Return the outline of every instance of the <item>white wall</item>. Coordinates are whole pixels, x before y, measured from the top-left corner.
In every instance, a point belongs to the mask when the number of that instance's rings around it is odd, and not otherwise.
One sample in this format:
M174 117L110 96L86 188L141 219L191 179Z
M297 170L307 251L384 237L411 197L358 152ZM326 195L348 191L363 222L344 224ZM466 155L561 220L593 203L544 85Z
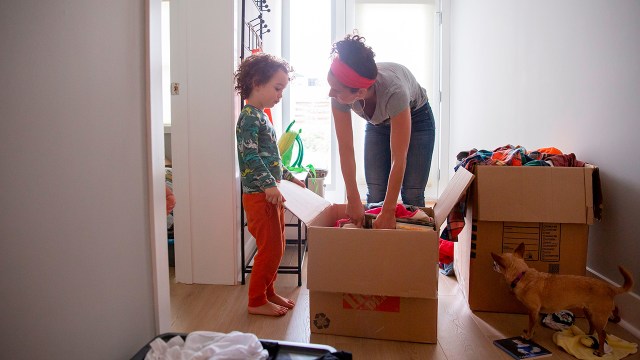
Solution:
M3 358L20 359L127 359L155 335L154 299L151 266L148 187L148 166L145 81L145 2L127 0L50 2L22 0L0 2L0 76L2 83L0 90L0 162L2 169L0 199L3 208L0 223L3 238L0 244L0 288L2 292L0 303L0 347Z
M640 263L636 260L640 251L640 222L636 220L640 210L640 169L637 165L637 140L640 129L639 113L640 77L640 2L633 0L608 1L588 0L553 1L464 0L451 2L451 144L449 156L452 162L459 151L474 148L491 150L506 144L521 145L531 150L541 147L554 146L567 153L572 152L580 159L600 166L604 200L604 221L592 226L589 244L588 267L617 283L623 281L616 265L623 264L640 280ZM628 309L622 316L632 316L635 328L640 329L640 318L633 319L634 310Z
M282 27L282 0L269 0L267 3L271 11L262 13L270 32L263 34L263 51L278 56L282 56L282 40L284 36L288 36L288 34L283 34ZM283 108L282 101L274 106L271 110L274 126L276 130L276 134L280 135L284 130L282 125L283 121ZM253 6L251 3L247 1L247 7ZM290 91L289 86L283 91L287 92Z

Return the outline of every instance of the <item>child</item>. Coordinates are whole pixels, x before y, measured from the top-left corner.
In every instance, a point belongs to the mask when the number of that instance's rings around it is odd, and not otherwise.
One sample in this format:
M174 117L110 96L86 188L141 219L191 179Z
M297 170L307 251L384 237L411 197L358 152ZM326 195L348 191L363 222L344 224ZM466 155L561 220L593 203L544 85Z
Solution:
M287 62L269 54L259 53L246 58L240 65L235 74L235 89L246 101L238 120L236 130L239 166L241 174L242 200L250 233L255 237L258 249L250 277L248 309L249 314L276 316L283 315L296 304L293 301L276 294L274 288L277 272L285 247L284 199L278 188L278 184L283 178L304 187L303 183L283 168L278 150L275 131L263 109L272 107L279 102L289 81L289 74L292 70Z

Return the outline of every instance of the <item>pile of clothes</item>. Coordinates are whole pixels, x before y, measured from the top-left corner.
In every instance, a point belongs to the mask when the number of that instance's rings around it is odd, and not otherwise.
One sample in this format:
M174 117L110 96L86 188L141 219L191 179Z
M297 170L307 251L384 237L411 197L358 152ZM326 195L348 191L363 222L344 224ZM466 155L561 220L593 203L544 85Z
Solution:
M591 335L587 334L574 324L575 320L574 314L567 310L563 310L552 314L547 314L543 316L541 321L543 326L556 330L553 336L554 343L576 358L584 360L593 359L606 359L617 360L636 353L638 345L624 340L611 334L607 334L605 339L604 350L605 356L599 357L593 353L599 348L598 338L595 334Z
M542 148L530 151L521 146L514 146L509 144L495 149L493 151L472 149L458 154L457 158L459 162L455 167L456 172L461 166L473 173L476 166L543 166L566 167L584 167L585 163L576 159L575 153L566 154L554 147ZM462 198L447 217L447 223L440 235L440 271L445 275L453 274L453 244L464 227L465 223L464 218L466 211L466 199Z
M227 334L215 332L203 331L195 331L187 335L185 339L180 336L175 336L167 341L157 338L149 344L150 349L146 355L144 360L171 360L200 359L220 358L221 359L243 359L264 360L268 359L269 355L268 351L263 347L256 335L234 331Z

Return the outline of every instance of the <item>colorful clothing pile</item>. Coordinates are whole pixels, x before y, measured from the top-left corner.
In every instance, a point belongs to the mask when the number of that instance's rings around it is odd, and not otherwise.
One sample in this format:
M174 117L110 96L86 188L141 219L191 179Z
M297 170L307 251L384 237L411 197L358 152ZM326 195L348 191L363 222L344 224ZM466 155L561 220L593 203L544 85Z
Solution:
M397 204L396 208L395 215L397 219L407 219L414 220L417 222L424 222L429 225L432 225L434 219L429 216L421 209L417 207L411 205ZM379 215L382 210L382 205L379 207L370 207L370 209L365 211L365 214Z
M476 165L489 166L544 166L567 167L584 167L585 163L576 159L575 154L564 154L556 148L552 147L538 149L530 152L520 146L507 145L498 148L492 151L472 149L465 158L460 161L455 167L456 172L461 166L473 173ZM457 241L457 237L464 226L464 218L466 207L466 202L464 198L454 208L447 218L447 226L442 232L441 239L448 241Z
M395 215L396 219L402 219L411 220L412 223L425 225L426 226L433 226L433 218L431 217L418 207L410 205L398 204L396 206ZM382 210L383 202L368 205L369 209L365 211L365 214L377 216ZM347 219L340 219L336 221L335 227L355 227L350 223L350 219L346 218Z
M584 167L585 163L576 159L575 154L564 154L556 148L552 147L538 149L530 152L520 146L507 145L499 148L492 151L472 149L467 157L460 162L455 168L455 171L461 166L472 172L476 165L516 166L537 166Z
M558 149L554 147L541 148L533 151L527 151L524 147L507 144L492 151L472 149L468 152L461 153L458 158L460 162L455 167L456 172L461 166L473 173L476 165L485 166L541 166L564 167L584 167L585 163L576 159L575 153L564 154ZM464 227L465 223L464 219L466 211L466 199L462 198L447 217L447 224L443 229L440 236L441 241L440 252L440 270L444 274L446 268L453 268L448 263L442 261L453 261L453 246L442 246L442 242L456 242L458 236ZM451 274L448 271L446 275Z

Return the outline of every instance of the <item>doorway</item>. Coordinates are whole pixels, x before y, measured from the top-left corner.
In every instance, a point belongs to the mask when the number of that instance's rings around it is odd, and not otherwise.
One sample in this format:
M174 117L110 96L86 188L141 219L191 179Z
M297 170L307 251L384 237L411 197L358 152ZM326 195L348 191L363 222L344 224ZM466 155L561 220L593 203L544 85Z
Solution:
M199 123L191 123L190 126L202 126L202 128L191 128L187 129L183 127L182 132L178 135L183 137L190 136L187 142L194 151L190 153L187 148L181 150L176 159L176 148L172 152L174 175L176 171L176 165L191 169L190 176L202 175L204 173L208 176L219 176L225 172L216 173L215 175L207 173L208 170L204 171L193 171L207 161L211 161L211 157L201 158L188 157L192 154L200 154L202 151L199 146L204 143L215 143L230 149L235 153L235 150L232 144L228 144L228 139L225 138L218 141L210 138L204 139L199 136L202 134L221 130L219 126L215 127ZM367 41L375 48L380 46L380 52L384 48L376 43L376 36L371 36L364 34L365 29L372 26L357 17L355 12L366 11L375 11L373 10L356 10L357 6L367 7L370 6L378 7L384 1L344 0L332 0L332 10L334 13L332 23L332 36L334 40L340 38L357 26L359 25L361 33L367 37ZM438 97L438 100L442 99L443 104L447 97L445 96L446 92L446 67L443 65L439 70L434 72L431 76L432 86L422 85L428 90L430 99L434 113L438 114L436 118L439 130L439 137L436 144L436 151L439 149L446 149L448 135L444 133L448 128L445 116L449 116L445 112L446 106L441 105L440 100L436 106L435 94L442 93L442 97ZM177 191L178 200L178 204L185 213L183 218L189 220L182 223L177 223L176 228L181 228L183 234L187 234L185 240L191 238L191 227L193 222L206 221L197 217L193 217L188 212L193 208L189 202L189 197L198 196L193 192L199 190L198 186L209 189L209 184L204 184L193 178L183 178L183 180L194 185L182 190L182 197ZM230 239L224 245L224 247L207 247L195 252L196 256L200 256L204 253L219 253L227 256L228 262L224 264L224 271L231 271L239 269L239 265L232 259L239 259L238 252L238 248L239 240L236 242L234 235L222 234L218 230L218 236ZM217 73L211 74L210 63L205 63L201 62L201 58L197 58L196 66L189 68L190 74L177 74L181 77L184 77L183 84L187 84L191 81L191 87L195 82L201 88L207 90L209 85L216 76L225 78ZM233 22L237 22L237 5L235 9L233 5L224 5L216 3L201 6L208 6L207 11L219 10L221 5L224 9L220 13L228 14L230 12L235 14L232 18L221 16L221 21L217 23L218 27L214 33L222 37L230 37L237 41L239 35L235 34L228 30L224 33L220 33L219 29L234 29ZM160 41L160 29L161 7L162 0L148 0L150 21L149 22L150 29L152 33L154 43ZM157 319L164 319L170 316L168 308L169 297L168 286L165 289L163 284L156 282L155 287L157 302L162 305L156 307L157 315ZM200 35L196 42L210 47L204 49L210 51L214 50L218 53L230 53L229 58L234 58L235 44L229 45L229 40L222 43L211 45L212 40L216 42L216 38L212 39L210 35ZM420 5L429 4L435 1L436 4L426 10L428 14L430 13L433 21L434 27L438 27L438 19L441 19L442 7L440 0L426 1L414 1L406 0L404 1L386 1L383 3L401 4L416 4ZM154 279L159 280L158 275L163 273L167 270L161 271L157 264L163 264L168 265L166 261L159 257L166 256L167 252L157 251L158 244L166 245L167 241L166 236L155 234L153 239L154 243L154 254L155 258L154 267ZM193 271L202 271L203 274L209 273L210 269L191 268L191 258L193 250L190 244L182 254L176 253L176 259L179 263L181 256L183 262L189 257L187 273L184 274L187 284L194 281L187 281L195 275ZM446 49L441 32L435 30L431 33L433 43L432 46L434 50L433 57L439 59L441 63L446 64L447 56L446 52L438 53L439 48ZM225 98L224 101L225 107L222 114L220 109L216 109L216 113L221 119L234 118L229 113L238 108L240 104L234 104L231 91L223 90ZM185 26L201 21L202 13L195 10L193 7L187 8L184 6L179 9L183 20L186 12L190 19L189 24L182 24ZM158 71L154 71L149 87L150 92L156 94L161 94L161 75ZM165 214L166 208L161 205L165 202L156 201L154 204L152 218L157 219ZM164 135L164 131L162 119L152 119L150 125L152 134L159 132ZM442 169L446 162L442 160L447 158L441 155L448 153L446 151L433 152L435 157L433 163L437 166ZM174 59L181 64L181 68L187 67L187 55L191 49L180 48L181 57ZM164 178L154 175L151 179L153 189L161 188L164 195ZM157 63L163 59L159 51L150 51L150 63ZM221 186L225 188L230 187L237 186L237 180L224 178ZM158 147L153 147L153 152L152 157L157 158L164 159L164 149L155 149ZM430 195L435 198L439 192L437 188L442 188L444 184L442 180L446 180L447 171L443 177L434 188L433 192L436 196ZM227 193L223 195L230 199L230 206L236 206L234 194ZM228 73L234 66L224 63L223 75ZM201 76L194 74L199 68L206 69L208 72ZM235 155L224 154L230 158L225 158L225 162L234 162ZM187 31L182 31L177 34L183 40L187 35ZM151 100L151 107L156 106L157 96ZM225 221L225 224L233 223L237 223L239 219L233 219L230 221ZM335 135L332 146L332 154L335 154ZM186 106L183 100L178 100L179 106ZM220 194L205 193L212 198ZM187 159L179 164L175 164L181 158ZM401 59L393 58L393 61L403 63ZM190 57L189 65L192 66L195 64ZM221 93L218 91L205 91L208 93ZM161 330L169 331L169 329L159 326ZM223 84L224 89L233 87ZM238 232L240 227L238 226L233 228ZM438 171L432 171L432 174L438 174ZM209 228L204 230L211 231L216 231ZM438 90L431 90L428 88L437 88ZM162 99L160 99L158 104L162 104ZM219 276L222 271L216 271ZM171 38L174 39L173 29ZM225 58L225 62L232 62ZM173 128L171 132L173 137L174 133ZM425 77L429 77L429 75L425 73ZM224 130L227 131L227 123ZM210 203L209 199L203 199ZM198 232L200 236L204 232ZM283 0L283 4L288 3ZM176 143L172 140L172 145ZM442 0L443 3L448 0ZM428 35L425 34L425 40ZM379 53L383 55L384 51ZM216 278L211 281L217 281ZM228 23L232 23L231 27ZM190 112L191 116L194 112ZM233 277L232 273L229 277ZM389 59L392 59L389 54ZM190 35L194 33L189 32Z

